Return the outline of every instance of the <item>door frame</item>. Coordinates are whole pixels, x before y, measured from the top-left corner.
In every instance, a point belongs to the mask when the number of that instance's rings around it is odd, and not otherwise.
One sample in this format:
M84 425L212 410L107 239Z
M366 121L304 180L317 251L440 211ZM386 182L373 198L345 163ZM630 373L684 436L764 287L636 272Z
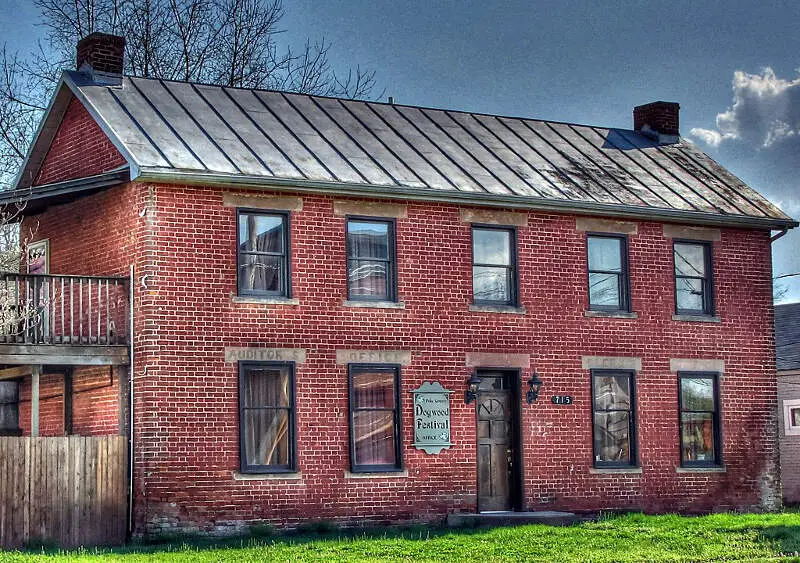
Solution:
M511 511L521 511L523 506L524 488L523 444L521 428L522 416L521 393L521 369L504 367L475 367L473 374L479 378L482 372L501 372L507 377L512 404L511 423L512 469L511 478ZM475 458L476 512L481 513L479 502L478 441L477 431L478 427L478 400L476 396L475 405Z

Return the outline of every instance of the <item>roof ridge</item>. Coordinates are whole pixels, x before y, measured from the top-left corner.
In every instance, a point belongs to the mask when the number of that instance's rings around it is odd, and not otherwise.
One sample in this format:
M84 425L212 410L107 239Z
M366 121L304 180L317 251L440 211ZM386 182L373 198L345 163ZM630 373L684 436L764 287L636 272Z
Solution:
M347 102L366 103L378 104L391 107L404 107L423 110L460 113L464 114L518 120L560 124L581 127L637 132L633 129L589 124L569 121L556 120L499 113L492 113L485 111L474 111L444 107L439 107L391 102L376 100L362 99L328 95L314 94L271 88L255 88L240 86L232 86L186 80L169 79L150 77L142 77L131 75L124 75L123 78L139 80L148 80L228 89L275 93L321 99L327 99ZM96 84L100 86L114 87L114 85ZM80 71L64 71L77 74ZM684 137L678 137L682 141Z

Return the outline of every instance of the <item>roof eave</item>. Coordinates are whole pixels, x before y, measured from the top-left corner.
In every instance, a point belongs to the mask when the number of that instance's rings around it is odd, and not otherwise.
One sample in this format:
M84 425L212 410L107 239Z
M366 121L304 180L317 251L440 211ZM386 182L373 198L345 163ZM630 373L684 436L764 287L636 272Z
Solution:
M155 182L226 187L244 187L268 190L291 191L342 196L439 202L480 206L525 209L563 213L612 217L643 219L708 226L731 227L772 230L783 230L798 227L800 223L792 219L715 214L700 212L592 202L581 202L509 195L447 191L396 186L381 187L369 185L289 179L267 178L251 176L193 172L170 169L142 168L131 174L131 179L140 182Z

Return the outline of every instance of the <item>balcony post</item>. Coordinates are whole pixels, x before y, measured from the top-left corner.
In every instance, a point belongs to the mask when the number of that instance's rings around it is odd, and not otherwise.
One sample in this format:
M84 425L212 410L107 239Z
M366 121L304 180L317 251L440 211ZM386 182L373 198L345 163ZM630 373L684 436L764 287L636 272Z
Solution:
M31 437L39 437L39 413L40 383L41 365L32 365L31 402Z

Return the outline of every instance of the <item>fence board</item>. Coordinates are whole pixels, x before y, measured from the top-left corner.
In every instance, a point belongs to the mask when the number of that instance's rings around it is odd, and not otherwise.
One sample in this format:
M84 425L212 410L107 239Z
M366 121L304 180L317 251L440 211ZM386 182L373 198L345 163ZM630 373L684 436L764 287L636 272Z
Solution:
M66 548L88 545L119 545L125 542L127 518L127 439L123 436L105 436L101 437L0 437L0 548L20 548L28 543L55 542Z

